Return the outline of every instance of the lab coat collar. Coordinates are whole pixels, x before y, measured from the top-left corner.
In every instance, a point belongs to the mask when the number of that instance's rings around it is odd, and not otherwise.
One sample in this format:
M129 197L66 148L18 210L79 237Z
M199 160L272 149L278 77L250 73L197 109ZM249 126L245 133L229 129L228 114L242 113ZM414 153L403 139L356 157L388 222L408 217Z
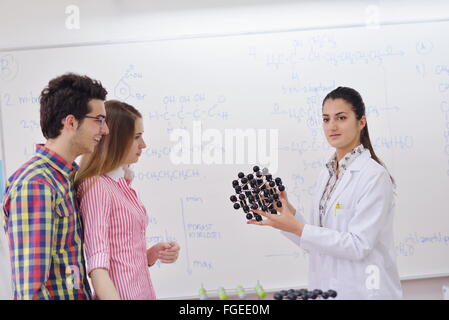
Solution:
M340 171L340 173L342 173L347 170L354 161L361 155L362 155L365 150L363 144L359 144L359 145L343 156L343 158L338 162L338 166ZM326 164L327 169L328 169L331 174L335 173L337 165L337 156L335 152Z
M371 157L371 153L370 153L369 149L365 149L361 155L359 156L349 165L348 170L351 171L360 171L366 163Z

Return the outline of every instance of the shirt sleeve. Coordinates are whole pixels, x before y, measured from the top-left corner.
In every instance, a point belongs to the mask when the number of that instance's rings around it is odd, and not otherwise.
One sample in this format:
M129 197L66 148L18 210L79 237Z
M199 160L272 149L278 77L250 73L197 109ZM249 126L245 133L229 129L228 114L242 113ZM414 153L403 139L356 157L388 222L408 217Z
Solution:
M301 237L299 237L296 235L290 232L282 231L280 231L285 237L294 243L298 246L301 246ZM306 220L305 219L301 214L297 212L294 217L297 220L303 224L306 224ZM305 251L307 251L306 249Z
M9 215L7 225L7 234L9 239L11 263L12 279L15 299L50 299L49 293L45 286L45 284L48 278L51 265L51 255L53 244L54 215L53 194L52 189L47 184L36 181L22 183L16 189L11 192L9 199Z
M110 263L109 227L110 225L110 200L104 184L99 177L96 177L87 179L81 184L79 192L80 210L83 221L84 229L84 245L87 269L88 274L95 269L101 268L109 271Z
M381 231L386 228L391 227L385 225L386 219L391 210L393 203L393 188L388 173L385 171L372 177L362 190L352 219L348 223L348 227L346 232L339 231L307 224L304 227L301 239L301 245L304 249L316 251L339 258L353 260L361 260L371 252L375 245Z
M298 246L302 247L301 246L301 238L294 234L290 232L282 231L280 231L282 235L283 235L288 239ZM295 219L302 223L305 226L307 223L307 221L304 217L304 216L297 212L295 215ZM312 201L312 205L309 211L309 223L313 223L313 216L314 212L313 203L313 199ZM327 174L327 171L323 169L320 173L317 181L321 181L323 178L323 176ZM314 190L314 194L318 193L319 188L319 184L316 184ZM301 248L305 250L304 251L308 252L309 251L305 248Z

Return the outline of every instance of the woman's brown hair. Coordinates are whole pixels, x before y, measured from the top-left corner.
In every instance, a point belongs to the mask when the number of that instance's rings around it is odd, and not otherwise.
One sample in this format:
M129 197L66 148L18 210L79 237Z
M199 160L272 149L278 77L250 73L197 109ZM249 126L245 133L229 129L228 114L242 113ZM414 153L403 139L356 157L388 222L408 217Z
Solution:
M115 100L105 101L106 116L106 123L109 129L109 134L103 137L100 142L96 147L93 153L87 154L82 157L80 163L80 168L77 173L75 180L76 189L85 179L107 173L119 168L122 164L132 144L135 132L135 120L142 117L139 111L129 104Z

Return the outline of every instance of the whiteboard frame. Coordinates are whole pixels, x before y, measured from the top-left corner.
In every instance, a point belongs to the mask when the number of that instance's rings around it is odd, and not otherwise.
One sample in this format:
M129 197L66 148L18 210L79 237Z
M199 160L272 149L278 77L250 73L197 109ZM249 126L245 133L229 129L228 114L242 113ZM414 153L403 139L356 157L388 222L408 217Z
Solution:
M313 27L303 27L280 29L272 29L252 31L247 31L227 33L216 33L188 34L179 36L158 38L123 39L119 40L82 42L77 42L55 45L32 46L10 47L0 48L0 53L4 52L36 50L91 46L140 43L195 39L202 38L215 38L248 35L273 34L278 33L285 33L303 31L343 29L348 28L361 28L370 27L365 24L343 24L341 25L315 26ZM449 16L448 18L434 19L399 21L391 21L383 22L378 24L379 27L385 26L430 23L449 22Z
M417 275L406 276L400 277L400 280L403 281L414 280L427 279L434 278L449 277L449 273L439 273L435 274L431 274Z

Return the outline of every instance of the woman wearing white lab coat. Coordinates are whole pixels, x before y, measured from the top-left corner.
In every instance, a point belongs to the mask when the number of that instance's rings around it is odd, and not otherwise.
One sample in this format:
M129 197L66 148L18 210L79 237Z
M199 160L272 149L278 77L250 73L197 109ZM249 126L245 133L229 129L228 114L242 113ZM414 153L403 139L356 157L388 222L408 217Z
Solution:
M273 227L280 230L291 240L309 253L309 289L336 290L340 299L402 299L402 291L397 268L393 232L394 196L394 181L375 154L370 141L365 114L365 106L359 93L352 88L340 87L327 94L323 102L323 125L324 133L330 145L335 148L335 152L319 176L312 204L310 221L306 223L304 219L289 202L285 191L281 193L282 208L277 208L281 215L272 215L259 210L252 211L267 218L261 221L251 220L247 223Z

